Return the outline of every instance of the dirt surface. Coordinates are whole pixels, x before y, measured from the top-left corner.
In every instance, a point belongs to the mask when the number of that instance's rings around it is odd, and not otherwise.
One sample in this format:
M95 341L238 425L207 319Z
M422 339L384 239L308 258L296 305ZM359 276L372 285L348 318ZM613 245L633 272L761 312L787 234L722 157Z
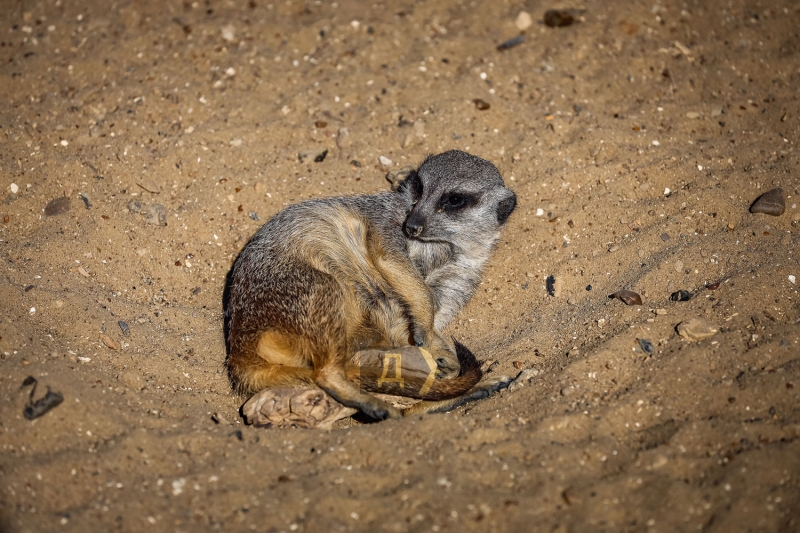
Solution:
M715 531L797 531L800 526L800 306L798 302L800 83L800 8L795 1L593 2L554 5L538 2L232 2L12 0L1 7L0 46L0 186L0 314L0 531L52 531ZM386 189L384 173L453 147L493 160L520 200L477 295L448 330L501 374L529 371L524 385L452 413L374 424L348 421L332 432L246 428L224 369L222 292L231 262L260 224L284 206L303 199ZM29 374L38 380L37 399L50 387L64 402L33 421L22 417L30 389L20 387ZM747 212L754 199L778 185L784 189L787 212L777 217ZM703 317L719 330L708 339L692 343L677 335L677 323ZM539 22L550 7L585 9L575 25L552 29ZM533 16L522 43L501 51L497 45L520 34L514 20L522 9ZM624 288L640 293L644 305L629 305L607 296ZM679 288L693 294L689 302L668 300Z

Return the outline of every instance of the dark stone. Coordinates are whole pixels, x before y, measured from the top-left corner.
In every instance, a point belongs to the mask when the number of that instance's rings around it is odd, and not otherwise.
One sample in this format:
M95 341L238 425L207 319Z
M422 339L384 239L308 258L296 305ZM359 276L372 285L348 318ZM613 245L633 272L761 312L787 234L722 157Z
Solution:
M70 211L71 207L71 203L69 198L62 196L51 201L46 205L44 211L46 216L54 216L66 213Z
M638 342L642 350L649 355L652 355L654 352L654 347L652 343L648 340L644 339L638 339Z
M692 295L688 291L684 290L679 290L672 293L669 298L670 301L687 301L691 299Z
M576 21L575 11L567 9L550 9L545 12L543 20L545 25L552 28L557 27L565 27L574 24Z
M752 213L761 213L773 216L779 216L783 214L785 210L785 203L784 192L782 188L779 187L766 192L757 198L753 204L750 207L749 211Z
M616 298L623 302L627 305L642 305L642 300L640 295L632 291L626 290L621 290L609 295L609 298Z

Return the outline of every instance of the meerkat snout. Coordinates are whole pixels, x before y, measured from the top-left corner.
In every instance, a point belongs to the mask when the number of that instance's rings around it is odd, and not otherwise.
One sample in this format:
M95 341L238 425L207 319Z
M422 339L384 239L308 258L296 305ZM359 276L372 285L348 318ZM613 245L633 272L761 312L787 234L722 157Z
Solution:
M424 228L424 222L421 217L419 213L416 213L412 210L406 220L404 226L404 230L405 234L409 237L418 237L423 232Z

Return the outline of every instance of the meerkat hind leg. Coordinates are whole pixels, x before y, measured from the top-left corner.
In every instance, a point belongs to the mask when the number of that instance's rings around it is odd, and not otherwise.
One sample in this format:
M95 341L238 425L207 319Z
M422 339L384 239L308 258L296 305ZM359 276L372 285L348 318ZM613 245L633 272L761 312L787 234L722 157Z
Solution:
M329 366L318 371L315 378L316 384L336 400L345 406L359 409L367 415L377 420L384 420L390 418L402 418L401 412L387 403L368 393L360 390L358 386L347 378L343 367Z

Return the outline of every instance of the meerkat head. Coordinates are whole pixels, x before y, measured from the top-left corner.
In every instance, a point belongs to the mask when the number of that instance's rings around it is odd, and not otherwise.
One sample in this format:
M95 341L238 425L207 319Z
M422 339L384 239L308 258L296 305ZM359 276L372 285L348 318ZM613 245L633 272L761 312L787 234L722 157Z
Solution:
M461 151L453 150L437 155L427 157L417 170L411 171L395 189L409 198L411 205L404 224L404 232L410 238L426 241L443 241L467 247L479 243L493 242L498 238L500 230L516 206L516 197L513 191L505 187L502 177L495 166L488 161Z

